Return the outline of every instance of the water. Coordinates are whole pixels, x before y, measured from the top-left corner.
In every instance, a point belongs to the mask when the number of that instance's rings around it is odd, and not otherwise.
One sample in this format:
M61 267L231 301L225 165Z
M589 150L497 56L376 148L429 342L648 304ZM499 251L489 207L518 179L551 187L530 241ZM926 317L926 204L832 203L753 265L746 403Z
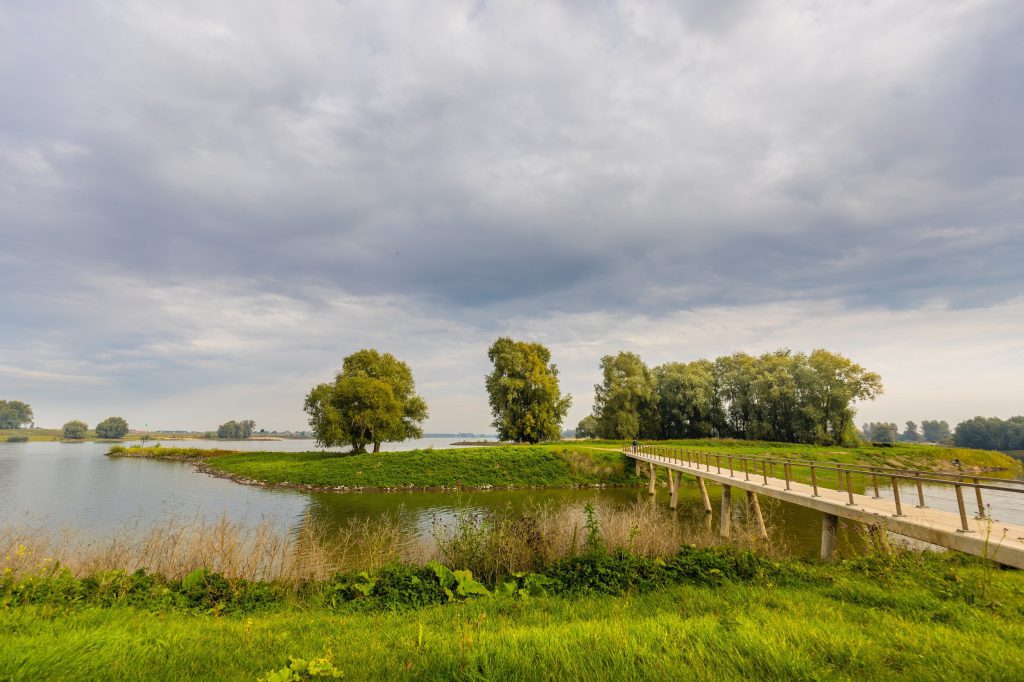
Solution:
M520 511L535 503L581 508L588 502L609 502L618 506L649 498L645 488L500 491L485 492L314 493L247 486L196 472L190 465L171 461L106 457L110 444L99 443L34 442L30 443L0 443L0 525L12 524L66 529L99 537L112 535L131 527L146 527L173 518L214 520L224 515L233 521L250 524L272 519L282 530L294 530L307 519L330 528L341 526L353 519L372 518L384 513L398 514L407 533L428 538L436 519L446 523L459 509ZM768 526L781 529L786 544L794 555L813 556L819 551L821 514L803 507L778 502L762 496L762 505ZM164 441L166 446L215 447L242 450L304 451L316 449L310 440L276 441ZM697 524L704 518L698 487L692 484L681 487L678 513ZM436 438L388 445L389 449L448 448L453 438ZM838 549L846 553L860 545L856 530L840 524ZM926 500L934 500L952 495L951 489L926 490ZM717 522L721 487L709 486ZM668 507L667 490L660 489L655 503ZM1024 512L1015 520L1001 510L1002 520L1018 523L1024 520ZM903 493L904 500L911 500L909 489Z

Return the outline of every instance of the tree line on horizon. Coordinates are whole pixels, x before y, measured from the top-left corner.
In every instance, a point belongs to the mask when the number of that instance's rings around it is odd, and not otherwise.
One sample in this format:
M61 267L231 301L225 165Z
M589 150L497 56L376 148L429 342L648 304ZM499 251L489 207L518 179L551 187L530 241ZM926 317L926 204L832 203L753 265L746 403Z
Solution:
M855 445L864 440L938 443L997 450L1024 450L1024 416L1003 419L978 417L959 423L952 434L947 421L923 420L919 434L916 422L908 421L902 434L892 422L871 422L858 429L854 422L856 402L875 399L884 389L879 375L836 353L821 348L805 353L783 349L758 356L741 353L689 362L668 362L650 369L636 353L623 351L600 359L602 382L595 385L594 411L578 423L575 436L623 440L659 440L715 437L826 445ZM416 393L411 367L391 354L364 348L344 358L333 382L318 384L307 394L304 404L315 440L324 447L346 445L361 453L370 445L378 453L382 443L421 437L428 410L425 400ZM487 350L493 368L484 381L499 440L534 443L561 438L561 425L572 403L572 395L561 393L557 367L543 344L500 337ZM32 408L24 402L0 400L0 428L18 429L32 421ZM252 436L254 420L232 421L222 424L210 437L242 439ZM97 424L97 437L119 439L128 433L127 423L118 416ZM89 426L75 419L64 425L64 438L84 438Z

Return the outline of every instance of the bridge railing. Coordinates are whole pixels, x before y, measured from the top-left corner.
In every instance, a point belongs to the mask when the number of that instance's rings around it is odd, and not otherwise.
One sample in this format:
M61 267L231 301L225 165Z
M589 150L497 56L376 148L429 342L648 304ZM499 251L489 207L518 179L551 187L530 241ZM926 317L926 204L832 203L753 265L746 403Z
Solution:
M1024 501L1024 481L949 472L937 472L897 468L756 455L704 452L670 446L640 445L636 446L626 445L623 449L624 454L633 455L638 454L657 459L683 461L696 468L710 472L713 466L720 475L726 468L730 477L741 474L749 481L752 474L763 479L762 485L769 485L769 478L782 480L787 491L794 481L793 468L807 469L814 497L819 497L819 487L831 488L831 481L835 481L835 490L848 492L848 506L854 506L854 477L858 477L863 488L866 492L870 483L874 499L881 499L879 481L885 481L887 486L891 486L897 516L904 516L900 488L900 482L912 483L917 489L917 508L927 508L924 484L954 487L962 532L970 532L963 489L973 490L977 509L976 519L988 519L982 491L1019 494ZM776 467L781 468L781 476L775 476Z

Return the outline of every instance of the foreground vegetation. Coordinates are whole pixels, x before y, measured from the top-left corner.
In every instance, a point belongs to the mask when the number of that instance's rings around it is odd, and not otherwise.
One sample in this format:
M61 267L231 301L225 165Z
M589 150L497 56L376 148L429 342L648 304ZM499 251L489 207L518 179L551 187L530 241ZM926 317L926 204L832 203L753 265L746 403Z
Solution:
M630 460L618 452L623 443L615 441L583 441L529 446L500 445L492 447L355 454L332 452L247 452L157 447L112 448L111 455L194 460L208 472L231 477L242 482L336 490L464 489L639 485L644 480L636 476ZM762 455L822 461L926 469L952 468L954 459L967 469L1018 469L1021 464L1004 453L909 444L901 444L891 448L856 447L846 448L713 439L701 440L662 441L657 444L703 452ZM794 470L797 481L810 474L806 471Z
M620 554L594 554L561 562L534 580L539 586L531 592L520 578L513 589L481 586L458 592L459 582L438 566L392 566L364 576L343 576L293 592L268 584L233 584L207 572L170 582L148 575L99 575L85 580L43 578L29 590L5 583L0 611L0 678L27 679L253 679L288 666L290 657L325 660L320 664L351 679L635 679L681 677L692 679L1014 679L1024 665L1024 593L1020 576L955 556L877 556L832 566L770 560L718 550L690 550L661 563Z
M313 668L355 679L636 679L676 677L710 679L1013 679L1024 665L1024 582L1020 573L960 555L917 554L888 546L885 534L865 532L866 553L832 565L786 558L775 528L766 542L740 509L731 540L721 541L712 528L644 500L627 506L539 507L515 515L464 510L451 523L435 523L430 539L416 541L400 532L398 517L385 515L328 530L304 525L294 534L265 523L251 529L228 521L177 523L98 541L77 533L45 535L31 529L0 529L0 679L305 679L296 671Z

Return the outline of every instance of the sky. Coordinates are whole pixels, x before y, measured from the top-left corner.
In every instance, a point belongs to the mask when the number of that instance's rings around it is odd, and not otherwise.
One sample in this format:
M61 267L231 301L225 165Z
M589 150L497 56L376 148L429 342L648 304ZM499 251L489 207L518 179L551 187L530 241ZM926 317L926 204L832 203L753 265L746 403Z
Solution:
M426 430L492 432L484 384L489 343L503 334L547 344L573 402L567 428L590 412L601 356L630 349L652 365L728 354L829 348L882 375L885 395L858 407L858 423L1024 414L1024 3L1013 0L547 2L264 1L5 0L0 12L0 398L29 401L41 426L122 415L135 427L208 430L228 419L252 418L265 429L307 429L301 402L311 386L331 379L346 354L372 346L407 361L431 410Z

